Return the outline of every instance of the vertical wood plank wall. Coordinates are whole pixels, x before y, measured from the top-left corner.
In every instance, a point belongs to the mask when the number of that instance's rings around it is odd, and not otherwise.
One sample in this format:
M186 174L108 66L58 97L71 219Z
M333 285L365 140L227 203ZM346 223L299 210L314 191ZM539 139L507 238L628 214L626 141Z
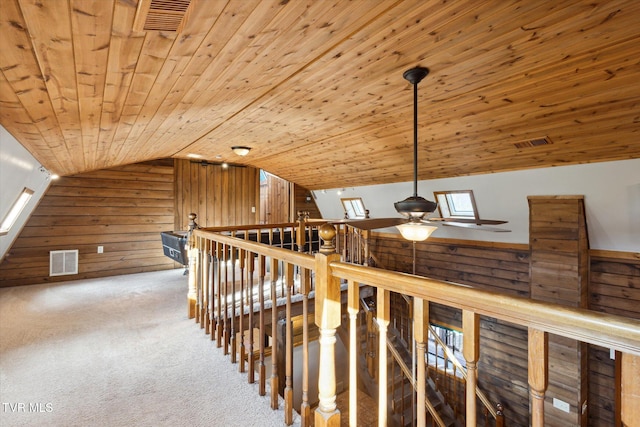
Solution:
M294 187L294 207L293 211L297 214L298 211L305 211L309 212L309 218L316 219L322 218L322 216L313 197L311 192L303 187L296 184ZM294 220L297 218L291 218Z
M259 170L254 168L230 166L225 168L218 164L209 164L205 165L187 160L175 160L176 209L174 230L187 230L189 222L188 215L193 212L198 215L197 222L202 227L248 224L254 224L258 222L260 205L259 182Z
M173 229L174 217L174 182L172 161L165 161L131 165L61 178L53 183L16 240L0 266L0 287L83 279L174 268L179 266L163 254L159 232ZM49 277L49 252L53 250L68 250L79 249L78 266L79 274ZM97 253L97 246L103 246L104 254Z
M589 252L584 204L584 198L580 196L532 196L528 197L530 216L529 234L531 255L530 270L530 278L531 298L572 307L587 308L588 304ZM588 351L587 345L571 339L549 335L549 383L545 400L545 425L552 427L560 427L568 425L583 426L587 424L588 395L587 372ZM570 411L565 411L553 404L557 400L570 405Z
M528 245L510 245L473 241L459 241L431 238L425 242L417 243L417 274L529 298L529 263L530 255ZM528 426L527 351L527 330L491 318L481 317L479 373L479 384L493 402L500 402L505 406L506 426ZM591 256L589 267L589 309L640 319L640 254L605 252ZM589 399L589 426L606 427L614 425L615 415L615 361L611 360L609 350L589 345L589 370L588 377ZM411 244L394 234L374 233L371 242L371 250L378 267L405 272L412 272L412 255ZM432 304L429 317L434 324L461 329L461 312Z
M260 210L259 223L281 223L288 222L297 218L290 218L290 182L271 174L266 174L266 180L260 183Z

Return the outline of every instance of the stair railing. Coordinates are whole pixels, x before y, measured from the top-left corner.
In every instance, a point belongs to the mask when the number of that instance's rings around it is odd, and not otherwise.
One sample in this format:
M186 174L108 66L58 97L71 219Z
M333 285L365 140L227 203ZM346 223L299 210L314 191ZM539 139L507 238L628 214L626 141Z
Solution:
M429 333L435 340L436 344L440 346L445 354L445 375L450 375L446 372L448 363L451 362L454 366L454 372L453 377L456 377L455 373L460 372L466 384L468 374L465 368L449 346L445 343L442 340L430 324L427 324L427 326ZM484 392L478 387L476 389L476 395L485 408L483 412L488 413L495 421L496 427L499 427L503 425L504 415L502 410L502 406L499 402L494 407ZM437 349L435 353L436 359L438 354ZM437 369L438 365L436 360L435 368ZM458 411L454 409L457 415ZM457 395L457 392L453 392ZM454 400L457 402L457 398Z
M222 346L230 352L236 351L230 344L230 324L238 321L238 306L230 307L237 285L228 281L235 268L229 261L238 257L241 250L258 260L258 290L251 290L260 297L260 359L264 360L267 344L262 342L268 333L263 318L268 298L277 318L286 311L278 302L292 298L301 285L288 279L292 271L312 271L313 283L315 320L319 333L318 405L314 413L315 427L340 425L340 412L336 403L336 367L335 360L336 330L341 324L343 298L346 291L351 327L355 325L361 284L376 288L376 319L380 332L378 346L378 425L386 426L387 385L387 328L389 324L390 292L404 294L413 298L415 324L425 324L430 301L462 311L463 353L467 368L465 418L467 426L477 426L476 388L479 351L480 316L487 316L528 328L528 372L532 427L544 426L544 403L548 377L548 333L620 351L621 379L620 411L622 422L628 425L640 425L640 413L634 409L640 406L640 321L633 319L495 293L426 278L343 262L332 243L337 233L332 225L325 224L318 230L323 242L315 256L275 247L228 235L202 230L193 230L190 237L189 314L203 321L192 301L198 300L198 310L220 299L222 319L217 314L211 328L212 338L219 339L218 330L224 329ZM425 343L428 338L424 328L414 328L418 359L424 358ZM425 372L419 363L415 381L418 385L418 405L423 405L427 400L422 392L425 382ZM278 408L278 378L275 371L271 379L272 407ZM357 394L351 393L349 401L349 413L357 421ZM285 399L285 421L291 421L291 404ZM417 426L426 426L423 411L418 411ZM264 273L265 259L271 260L270 278ZM349 340L350 351L358 352L357 340ZM357 388L357 378L350 377L349 388ZM260 393L264 394L264 376L260 374ZM285 295L272 295L278 284ZM272 356L277 352L273 338L270 344ZM349 373L356 372L356 367L350 359ZM267 278L272 284L269 294L265 288ZM242 275L248 274L249 268L244 268ZM277 335L272 324L272 338ZM285 371L285 388L289 373ZM209 274L204 274L206 264ZM257 371L263 373L263 365ZM256 327L249 325L248 331Z

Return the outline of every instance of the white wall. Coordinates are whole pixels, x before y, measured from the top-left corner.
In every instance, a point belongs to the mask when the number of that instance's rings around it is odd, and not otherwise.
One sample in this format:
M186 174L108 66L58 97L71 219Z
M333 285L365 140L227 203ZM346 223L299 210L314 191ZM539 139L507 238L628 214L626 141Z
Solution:
M32 198L13 227L8 234L0 236L0 261L4 258L6 252L20 232L32 211L37 205L50 184L50 173L42 167L38 161L10 134L0 125L0 221L5 217L12 205L25 187L34 191Z
M584 195L590 245L592 249L640 252L640 159L527 170L422 181L418 182L418 195L430 200L434 200L433 192L448 190L473 190L480 218L508 220L508 224L499 227L510 229L511 233L498 233L440 226L433 236L437 237L528 244L529 215L527 197L531 195ZM375 185L344 189L342 196L337 194L337 189L315 191L316 202L324 218L343 218L343 213L340 197L361 197L372 218L399 217L392 204L413 194L413 186L411 182L393 184ZM396 232L394 228L382 230Z

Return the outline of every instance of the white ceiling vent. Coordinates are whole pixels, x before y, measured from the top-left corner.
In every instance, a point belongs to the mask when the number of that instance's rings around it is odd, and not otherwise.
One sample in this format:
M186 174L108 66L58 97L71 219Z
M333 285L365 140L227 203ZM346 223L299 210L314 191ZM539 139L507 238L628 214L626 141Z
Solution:
M188 16L189 7L194 0L139 0L133 27L134 31L157 31L180 32L184 26Z
M71 275L78 274L78 250L62 250L58 251L50 251L50 276Z

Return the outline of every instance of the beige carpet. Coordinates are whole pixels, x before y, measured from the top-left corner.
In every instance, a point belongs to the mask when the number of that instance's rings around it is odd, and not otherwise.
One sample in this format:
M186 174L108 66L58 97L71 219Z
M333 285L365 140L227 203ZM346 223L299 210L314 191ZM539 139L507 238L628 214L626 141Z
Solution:
M0 289L0 425L4 427L29 426L282 426L284 418L282 410L275 411L270 408L268 397L259 397L257 386L248 384L246 374L240 374L216 346L186 314L187 279L181 269L109 278Z

